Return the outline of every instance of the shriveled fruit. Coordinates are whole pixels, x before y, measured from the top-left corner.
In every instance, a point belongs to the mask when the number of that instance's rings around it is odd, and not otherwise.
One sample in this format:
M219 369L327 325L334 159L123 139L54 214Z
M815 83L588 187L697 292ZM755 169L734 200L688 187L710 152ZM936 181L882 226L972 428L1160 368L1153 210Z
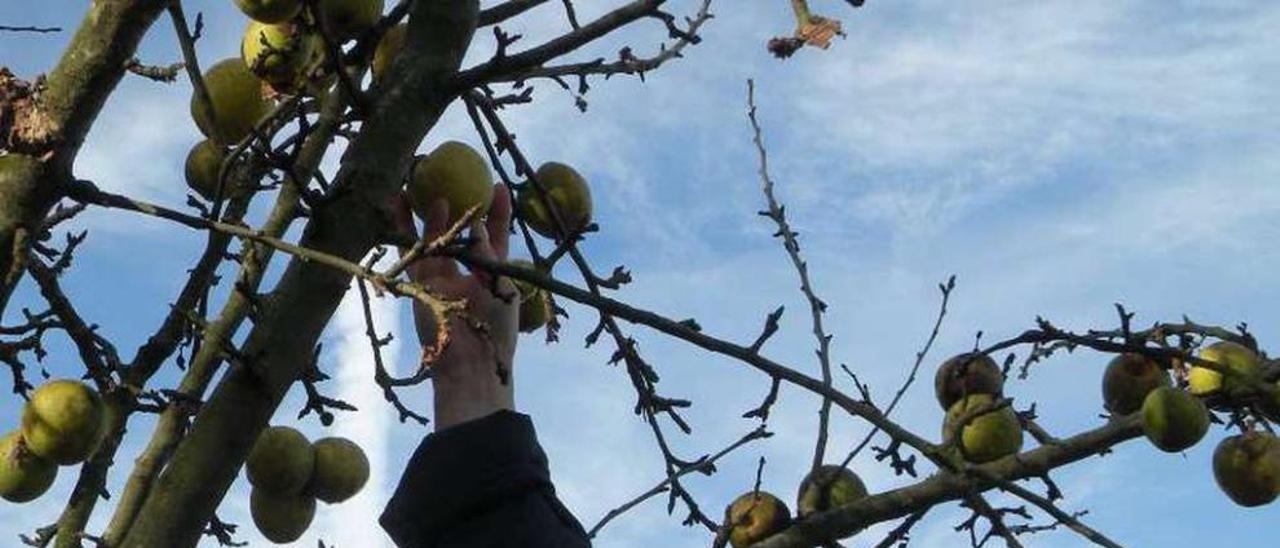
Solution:
M213 113L213 120L206 113L206 108L194 92L190 104L191 115L197 126L204 135L224 145L234 144L250 134L257 123L270 112L270 105L263 94L261 81L254 75L239 57L225 59L213 65L202 77L208 91Z
M57 468L56 464L33 453L23 445L20 431L15 430L0 438L0 497L10 502L21 503L31 501L45 493L56 478Z
M292 428L284 426L272 426L262 432L251 450L246 462L246 474L251 484L260 490L282 495L300 493L308 483L315 467L316 456L312 445L302 433Z
M1272 434L1261 432L1251 432L1226 438L1216 447L1213 457L1213 468L1215 479L1223 492L1237 504L1247 507L1259 506L1272 502L1280 492L1280 441Z
M471 147L458 141L447 141L419 160L414 167L407 189L410 204L419 217L426 220L431 207L437 200L444 199L448 204L450 226L469 210L477 205L481 207L478 216L487 212L492 200L494 190L488 165L483 157Z
M299 13L302 7L302 0L235 0L237 7L248 17L255 21L268 24L285 22Z
M251 516L259 532L270 541L277 544L283 544L295 541L305 532L312 522L316 511L316 499L308 494L297 493L289 494L278 494L256 487L251 490L250 503Z
M570 166L556 162L547 162L538 168L535 174L537 180L546 194L545 198L531 183L522 190L517 197L517 206L521 214L532 229L549 238L555 238L558 233L557 226L549 205L554 207L565 227L571 233L580 231L590 223L593 209L590 189L585 179Z
M362 449L355 443L349 439L337 437L330 437L317 440L314 445L315 455L315 467L310 486L311 491L319 500L329 503L337 503L347 500L359 492L369 478L369 463Z
M545 325L551 315L551 302L546 292L541 288L522 280L512 279L520 294L519 329L523 332L531 332ZM516 259L509 262L513 265L532 270L536 269L535 265L530 261L522 259Z
M33 453L60 465L70 465L84 461L95 449L100 439L103 417L103 403L97 392L77 380L64 379L47 382L35 391L23 409L22 420L22 436L28 449Z
M1202 359L1217 363L1247 376L1257 372L1260 357L1246 346L1230 341L1219 341L1201 349L1199 355ZM1222 373L1206 368L1192 365L1188 377L1188 387L1192 394L1205 395L1224 389L1229 390L1235 387L1238 381L1230 378L1224 380Z
M372 76L375 81L381 81L386 75L395 59L404 48L407 37L407 27L404 23L388 29L379 42L373 57L371 67Z
M1169 386L1164 386L1151 391L1146 397L1142 406L1143 430L1147 438L1158 448L1167 452L1179 452L1196 444L1207 432L1209 425L1208 411L1200 399L1182 390Z
M736 548L746 547L783 530L791 522L791 513L783 501L768 492L758 491L744 494L733 501L727 510L727 522L731 526L729 538L731 545Z
M215 199L219 175L222 164L226 157L226 148L209 139L196 143L190 151L186 159L184 171L186 182L189 188L205 199L210 201ZM229 189L224 189L224 195L230 196Z
M985 394L997 397L1001 397L1004 379L1001 369L988 355L973 353L965 353L953 357L943 362L935 374L935 394L942 408L947 410L963 397L972 394Z
M975 463L985 463L1016 453L1021 449L1023 442L1023 434L1020 422L1016 414L1010 406L1005 406L986 412L967 422L958 436L958 445L963 456L968 460ZM944 420L943 433L944 440L951 439L954 434L954 429L970 414L991 405L996 401L993 396L985 394L972 394L958 401L949 409Z
M376 24L381 15L384 8L384 0L319 0L319 9L324 24L333 37L341 41L357 38Z
M1105 408L1113 414L1126 415L1135 412L1140 409L1148 393L1161 386L1169 386L1171 382L1168 374L1153 360L1140 354L1128 353L1114 357L1107 367L1103 378L1102 389Z
M867 496L868 492L866 486L857 474L847 468L834 465L823 465L805 477L800 486L797 498L797 514L801 517L845 505Z
M302 33L300 27L292 23L266 24L251 20L244 33L241 44L241 59L255 75L272 85L275 90L282 92L290 92L302 81L307 64L313 59L313 50L317 45L314 35Z

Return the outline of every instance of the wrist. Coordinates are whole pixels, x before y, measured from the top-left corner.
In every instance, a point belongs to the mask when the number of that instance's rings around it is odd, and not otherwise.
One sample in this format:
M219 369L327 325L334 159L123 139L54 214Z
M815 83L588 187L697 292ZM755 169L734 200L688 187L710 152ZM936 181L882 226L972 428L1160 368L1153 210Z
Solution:
M435 430L439 431L451 426L482 418L502 410L515 410L513 387L509 376L504 384L494 371L486 370L474 375L442 375L433 379L434 393Z

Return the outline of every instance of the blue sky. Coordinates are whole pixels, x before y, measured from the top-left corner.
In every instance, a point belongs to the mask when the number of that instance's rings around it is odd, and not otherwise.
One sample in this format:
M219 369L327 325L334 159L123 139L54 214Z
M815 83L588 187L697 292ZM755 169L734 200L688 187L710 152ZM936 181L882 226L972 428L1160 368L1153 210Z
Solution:
M1280 122L1274 107L1280 103L1280 6L1252 1L871 2L854 13L835 0L814 2L815 10L844 19L847 36L827 52L807 51L784 63L767 56L763 41L791 28L785 1L721 2L700 46L647 79L596 82L585 115L555 85L537 85L538 105L510 110L509 119L532 159L574 163L592 181L602 231L584 245L600 269L626 263L637 279L620 297L677 318L696 317L707 332L742 342L754 337L767 311L786 304L783 330L767 347L768 356L813 374L818 370L797 282L765 220L744 107L745 79L754 76L778 191L800 233L818 291L828 303L834 354L886 396L896 387L928 332L938 301L936 284L954 272L960 286L928 367L968 347L978 329L990 340L1016 335L1040 314L1074 330L1115 325L1113 302L1124 302L1142 324L1182 317L1229 326L1246 320L1267 349L1276 341L1280 226ZM571 305L562 344L547 346L537 336L524 338L517 359L517 406L534 417L562 497L587 526L661 478L661 459L646 426L631 413L634 396L624 373L609 365L606 345L584 350L580 340L595 325L590 310ZM1208 460L1220 431L1183 455L1164 455L1140 441L1055 474L1070 510L1089 509L1086 521L1126 545L1267 545L1259 533L1272 525L1274 508L1240 509L1217 491ZM162 223L113 213L89 212L72 224L91 233L64 285L81 310L130 357L166 311L202 237ZM362 407L327 430L311 419L301 423L312 438L335 433L358 439L374 459L374 481L359 498L324 508L298 546L315 546L317 537L343 548L390 546L373 523L424 428L398 424L373 385L358 309L346 302L327 332L324 366L336 375L327 388ZM120 192L175 205L182 204L181 158L199 135L187 115L188 86L129 78L111 99L75 168L78 175ZM768 381L746 367L629 325L662 379L665 395L692 398L693 437L672 436L688 457L716 451L756 425L739 417L767 390ZM786 387L769 428L778 434L724 460L716 476L688 480L704 507L713 513L750 485L759 455L768 459L763 486L790 498L809 460L818 402ZM1099 377L1107 357L1083 352L1054 359L1008 388L1021 409L1036 401L1044 424L1059 436L1100 424ZM707 533L682 527L656 498L603 530L598 546L706 546ZM52 66L70 32L51 35L0 34L0 62L26 78ZM187 12L205 11L207 28L198 50L206 62L235 54L243 21L230 1L189 2ZM75 479L75 469L63 469L52 491L33 505L0 505L0 539L53 522ZM0 23L75 26L85 3L53 0L34 4L0 3ZM907 396L899 416L906 425L936 439L942 417L925 382ZM912 537L918 546L952 546L965 541L950 530L966 514L952 505L933 512ZM584 51L579 57L610 56L626 43L649 52L666 33L650 22ZM240 479L219 510L255 545L261 544L247 517L248 483ZM545 39L566 25L555 2L507 30ZM169 63L179 58L167 21L159 22L141 50L145 63ZM134 421L108 490L118 492L131 457L149 436L150 420ZM454 107L424 145L455 138L476 143L464 113ZM379 324L412 341L407 305L386 301L377 305ZM906 484L880 464L862 457L853 464L874 492ZM53 337L45 365L53 376L76 375L80 368L64 340ZM865 425L835 414L831 453L839 454L866 433ZM1026 539L1031 546L1079 546L1070 532L1048 532ZM18 398L0 400L0 426L17 424ZM26 286L3 323L13 323L21 306L43 307ZM578 0L580 18L600 14L616 1ZM406 368L415 355L412 342L389 349ZM410 404L429 410L429 389L406 392ZM469 62L481 61L493 46L482 32ZM276 417L289 422L301 404L295 392ZM861 547L879 541L879 526L846 544ZM672 10L691 12L694 1L671 1ZM110 514L104 508L90 524L99 531ZM172 385L172 367L152 384Z

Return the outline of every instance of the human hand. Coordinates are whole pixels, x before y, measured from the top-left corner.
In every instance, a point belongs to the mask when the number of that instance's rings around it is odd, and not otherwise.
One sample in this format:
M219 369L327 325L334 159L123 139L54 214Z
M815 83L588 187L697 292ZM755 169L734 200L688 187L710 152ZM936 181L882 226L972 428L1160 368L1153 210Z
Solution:
M478 330L460 315L452 315L449 327L449 340L442 354L432 363L436 430L483 417L502 409L514 410L513 361L518 333L519 296L514 284L508 278L499 278L495 287L488 273L480 270L462 274L457 261L448 257L425 257L411 264L407 271L412 282L423 284L444 297L466 299L465 315L483 324L484 330ZM509 245L509 227L512 209L509 191L502 185L497 186L487 220L474 219L469 230L475 241L469 251L475 255L499 262L507 260ZM424 346L436 344L436 319L422 303L414 301L415 324L420 342ZM448 230L448 202L439 199L430 209L424 229L428 239L436 238ZM417 231L407 197L401 193L395 200L391 211L398 231L416 237Z

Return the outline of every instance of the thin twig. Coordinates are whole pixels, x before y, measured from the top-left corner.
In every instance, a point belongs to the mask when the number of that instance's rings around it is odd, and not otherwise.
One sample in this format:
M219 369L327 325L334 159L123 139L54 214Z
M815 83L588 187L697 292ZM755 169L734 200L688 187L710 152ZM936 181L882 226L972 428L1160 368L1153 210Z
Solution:
M812 332L817 342L817 356L824 386L830 387L833 379L830 362L830 345L832 338L826 331L822 320L828 305L817 296L810 279L808 265L802 257L797 235L786 219L785 209L776 198L774 191L775 184L769 172L768 157L757 115L754 80L748 78L747 112L758 157L758 174L762 183L762 191L766 199L768 209L759 213L772 220L777 228L773 236L782 238L784 248L799 278L801 291L809 305L811 314ZM823 398L820 408L818 430L810 469L815 472L823 464L828 436L831 402L829 398Z

